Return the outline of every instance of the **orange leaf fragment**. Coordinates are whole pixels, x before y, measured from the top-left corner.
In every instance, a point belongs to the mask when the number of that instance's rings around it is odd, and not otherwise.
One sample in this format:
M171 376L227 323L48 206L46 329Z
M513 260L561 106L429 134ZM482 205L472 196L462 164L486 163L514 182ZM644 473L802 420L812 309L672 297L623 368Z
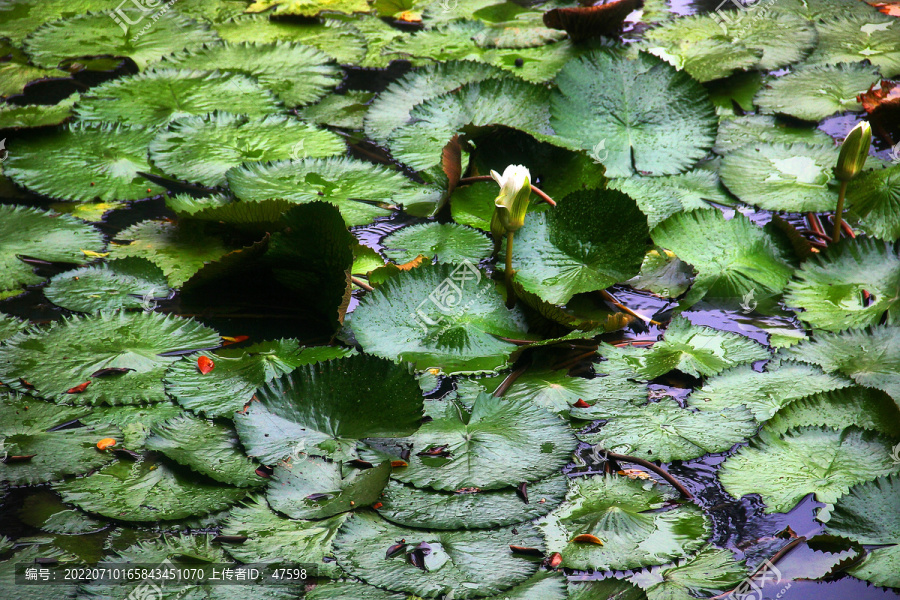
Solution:
M571 542L582 543L588 543L602 546L603 542L595 536L591 534L581 534L572 538Z
M214 361L209 358L205 356L200 356L197 361L198 370L203 374L207 374L212 371L215 367Z
M376 510L382 507L384 505L380 502L378 502L373 505L372 504L372 508Z
M112 438L104 438L98 441L96 445L99 450L104 450L108 448L116 445L116 440Z
M66 393L70 394L74 394L83 393L90 384L91 382L90 380L88 381L73 387L69 389Z
M407 467L408 465L409 464L405 461L401 460L395 460L391 461L391 466L394 467Z
M573 404L574 407L581 408L588 408L591 406L582 399L578 399L578 401Z
M235 337L227 336L220 336L223 341L223 346L239 343L243 342L249 339L249 336L245 335L233 336Z
M548 566L552 569L556 569L560 565L562 561L562 557L560 553L553 553L549 559Z

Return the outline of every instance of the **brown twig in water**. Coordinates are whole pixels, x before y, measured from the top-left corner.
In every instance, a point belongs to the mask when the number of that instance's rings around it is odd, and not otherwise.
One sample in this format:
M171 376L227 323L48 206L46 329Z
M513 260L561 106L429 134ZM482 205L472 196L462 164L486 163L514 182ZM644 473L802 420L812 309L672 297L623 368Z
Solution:
M646 460L631 456L618 454L605 450L606 456L620 462L626 462L639 465L652 471L661 477L670 484L677 490L687 499L693 499L694 495L678 481L662 468Z
M524 374L527 368L523 366L512 371L495 390L492 395L495 397L502 397L515 381L523 374Z
M656 325L661 325L661 323L647 317L642 316L622 303L606 290L599 290L599 293L604 299L612 304L621 311L645 322Z
M745 581L752 580L770 566L774 566L779 560L801 543L807 541L806 536L799 536L787 544L772 556L768 561L764 561ZM714 600L726 598L738 588L734 588L714 597L709 600Z
M374 288L366 282L356 277L351 276L351 282L366 291L370 292L374 290Z

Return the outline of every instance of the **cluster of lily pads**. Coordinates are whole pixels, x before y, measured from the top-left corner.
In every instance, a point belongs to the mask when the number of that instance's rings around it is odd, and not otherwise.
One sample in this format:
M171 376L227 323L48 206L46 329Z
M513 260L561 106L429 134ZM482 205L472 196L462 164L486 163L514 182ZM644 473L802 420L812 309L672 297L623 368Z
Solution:
M900 165L884 139L848 188L843 239L824 233L822 218L839 203L838 144L825 130L846 132L864 114L857 96L900 73L900 21L859 0L775 0L760 13L677 17L659 0L648 0L620 38L591 38L550 26L545 11L576 6L555 0L534 7L494 0L177 0L172 3L102 0L0 0L0 129L7 145L0 164L0 311L28 316L28 306L53 319L0 314L0 499L8 493L27 532L0 538L0 589L4 598L46 598L45 589L15 584L15 564L52 560L65 564L302 564L317 585L165 586L163 596L395 600L417 597L520 599L686 599L728 594L780 549L805 542L818 559L785 574L795 580L844 575L900 589ZM736 553L711 517L711 501L696 482L686 489L657 465L711 458L722 463L709 487L751 511L785 514L811 496L821 525L812 539L769 536ZM519 164L556 206L533 197L527 214L518 214L504 278L504 241L492 225L498 188L486 175ZM56 598L127 598L134 587L84 583L49 587ZM703 310L727 315L732 332L700 325ZM276 323L243 330L249 319Z

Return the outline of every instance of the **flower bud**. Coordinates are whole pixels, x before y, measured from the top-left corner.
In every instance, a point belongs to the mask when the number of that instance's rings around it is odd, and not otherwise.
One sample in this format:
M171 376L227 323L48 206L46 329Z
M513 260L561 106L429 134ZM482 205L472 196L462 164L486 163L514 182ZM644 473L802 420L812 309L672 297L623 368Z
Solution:
M496 220L498 232L501 226L504 232L514 232L523 227L526 213L528 208L531 190L529 169L520 165L510 165L504 171L502 176L495 171L491 170L491 176L501 187L500 193L495 200L495 209L492 221L492 233L496 234L494 225Z
M837 165L834 171L835 177L840 181L849 181L857 176L862 170L868 156L872 136L870 124L863 120L847 135L841 147Z

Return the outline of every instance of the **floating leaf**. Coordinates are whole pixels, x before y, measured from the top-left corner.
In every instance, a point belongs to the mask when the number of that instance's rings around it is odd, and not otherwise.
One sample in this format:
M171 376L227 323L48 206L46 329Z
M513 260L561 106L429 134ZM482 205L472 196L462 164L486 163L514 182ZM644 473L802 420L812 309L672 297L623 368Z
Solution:
M21 261L18 256L26 256L50 262L81 263L86 260L82 249L103 250L104 244L98 230L76 218L26 207L3 205L0 209L0 298L18 295L22 286L40 283L44 279L33 272L31 266Z
M597 51L568 63L556 78L557 88L551 98L551 125L558 135L577 144L582 149L593 150L602 142L608 154L602 161L609 177L622 177L640 173L652 175L675 174L688 169L705 156L715 139L716 122L714 109L705 90L684 73L679 73L655 57L640 53L635 61L607 51Z
M364 583L346 580L344 581L326 582L318 583L313 590L306 594L305 599L310 600L408 600L408 594L390 592Z
M767 513L788 512L807 494L814 493L817 500L826 503L834 502L854 485L900 470L900 465L891 460L891 442L880 434L854 427L839 430L815 427L801 427L781 435L762 429L759 436L726 460L719 474L719 478L726 491L738 498L747 494L759 494L765 503Z
M537 523L547 539L547 552L559 552L562 556L562 566L575 569L618 570L665 563L692 553L701 547L710 530L708 520L698 508L692 505L671 506L678 494L668 486L629 479L621 476L594 476L587 478L572 479L565 504ZM591 535L603 541L603 545L570 541L581 535Z
M108 523L93 518L78 510L65 505L55 494L47 490L27 496L18 512L19 518L26 524L40 529L45 532L63 535L81 535L95 533L107 527Z
M309 157L322 157L342 154L346 148L340 137L330 132L318 129L301 121L281 115L272 115L257 119L225 113L214 113L208 115L189 117L172 122L167 130L157 135L149 145L150 157L160 169L180 179L199 183L206 186L218 186L226 183L225 172L245 162L262 162L286 159L299 160Z
M370 10L367 0L322 0L315 2L308 0L257 0L246 9L249 13L263 12L275 7L271 14L282 15L315 16L322 12L338 12L343 13L366 12Z
M716 143L713 148L716 153L724 155L750 143L783 143L789 145L796 142L812 145L833 146L834 142L830 136L817 128L809 127L794 126L780 121L773 116L761 115L747 115L738 117L722 119L719 126Z
M852 425L862 428L877 431L891 437L900 437L900 408L886 393L868 388L854 387L812 395L791 403L776 414L765 426L769 430L782 433L793 428L813 425L840 428Z
M69 310L84 312L95 312L101 310L129 308L143 308L151 311L156 300L168 298L170 291L165 275L160 268L145 259L134 257L130 257L67 271L51 278L49 285L44 288L44 294L53 303Z
M337 347L301 347L297 340L287 339L270 342L265 342L240 349L226 349L207 354L201 354L216 363L216 370L204 375L197 371L197 359L193 357L187 357L174 363L165 374L166 392L186 408L210 416L230 417L250 402L256 390L275 378L288 373L298 367L349 355L351 351Z
M384 247L384 254L390 259L398 263L406 263L420 255L430 258L436 258L437 262L450 263L459 263L466 262L477 263L490 255L492 247L491 241L484 235L470 228L453 223L444 224L438 223L425 223L401 229L385 237L381 242Z
M254 78L264 87L274 92L286 106L293 107L313 103L341 82L341 71L326 54L310 46L290 42L260 43L238 43L220 42L176 53L165 57L150 68L155 69L189 69L243 74Z
M74 102L78 99L78 94L74 94L68 98L54 105L34 105L16 106L9 104L0 105L0 130L43 127L62 124L72 116ZM0 64L0 73L4 72L2 68L10 63ZM2 86L0 86L0 95L4 95Z
M879 80L878 69L858 63L825 66L817 65L799 67L792 72L771 82L754 100L763 113L788 115L804 120L816 122L837 113L852 111L861 111L862 107L856 99L858 95L868 90L871 84Z
M27 326L27 324L12 316L0 313L0 343L20 332Z
M610 577L599 580L572 582L568 582L568 600L647 600L646 594L629 582Z
M413 445L406 466L394 473L394 479L420 487L426 487L441 491L454 491L464 488L474 487L484 490L493 490L539 480L553 474L569 460L575 447L575 438L566 423L548 411L525 401L506 400L483 394L477 395L470 415L466 413L453 401L445 401L433 410L433 420L423 424L417 433L401 442Z
M247 411L236 416L235 420L238 432L248 453L266 464L273 464L299 449L313 454L334 455L339 458L352 454L355 440L367 437L398 437L411 434L418 428L423 406L418 385L407 368L370 356L359 355L301 367L288 375L270 382L257 393L258 402L252 402Z
M625 282L635 289L644 290L669 298L673 298L683 295L690 287L694 273L693 268L669 251L659 248L654 248L645 255L640 271L637 276Z
M629 580L645 591L648 600L686 600L699 597L712 597L726 593L732 590L746 578L748 574L746 567L735 560L731 551L718 549L708 545L694 556L681 560L672 566L664 567L657 567L631 575Z
M215 332L192 320L152 313L104 312L94 316L74 317L53 323L46 330L34 330L11 339L0 350L0 379L17 388L26 388L19 382L20 377L29 383L28 393L65 403L92 404L132 404L166 400L161 379L167 366L178 359L174 356L161 354L178 352L185 353L198 349L218 346L219 340ZM129 368L128 372L106 377L94 377L94 373L103 368ZM72 386L90 380L92 384L79 394L66 394Z
M85 473L109 463L114 457L98 450L95 444L97 440L108 436L121 441L120 431L112 425L54 429L77 419L88 411L79 408L57 406L43 401L16 396L7 392L0 392L0 408L5 416L0 427L0 442L4 456L33 456L27 460L0 460L0 481L7 481L15 485L33 484L62 479L66 475Z
M31 0L5 0L0 7L0 37L7 37L18 43L41 25L59 19L87 12L111 8L113 3L108 0L46 0L39 5L34 4Z
M445 531L408 529L395 526L366 510L356 514L347 521L335 541L335 552L339 563L345 570L371 584L393 591L400 591L431 597L452 592L456 598L471 598L500 593L528 579L538 569L535 562L514 555L509 549L509 545L539 548L544 547L541 538L532 526L525 524L514 528L498 528L487 531ZM423 570L408 561L406 552L402 552L390 559L385 560L385 550L402 538L410 551L423 541L429 545L430 551Z
M808 58L808 64L823 64L854 63L867 60L877 67L883 77L892 77L900 75L900 47L896 45L897 33L900 29L896 19L873 12L866 14L842 14L815 24L818 35L818 43L816 49Z
M860 175L849 189L847 198L850 205L850 215L859 220L859 227L868 234L884 240L895 241L900 238L900 168L900 164L891 168L874 170Z

